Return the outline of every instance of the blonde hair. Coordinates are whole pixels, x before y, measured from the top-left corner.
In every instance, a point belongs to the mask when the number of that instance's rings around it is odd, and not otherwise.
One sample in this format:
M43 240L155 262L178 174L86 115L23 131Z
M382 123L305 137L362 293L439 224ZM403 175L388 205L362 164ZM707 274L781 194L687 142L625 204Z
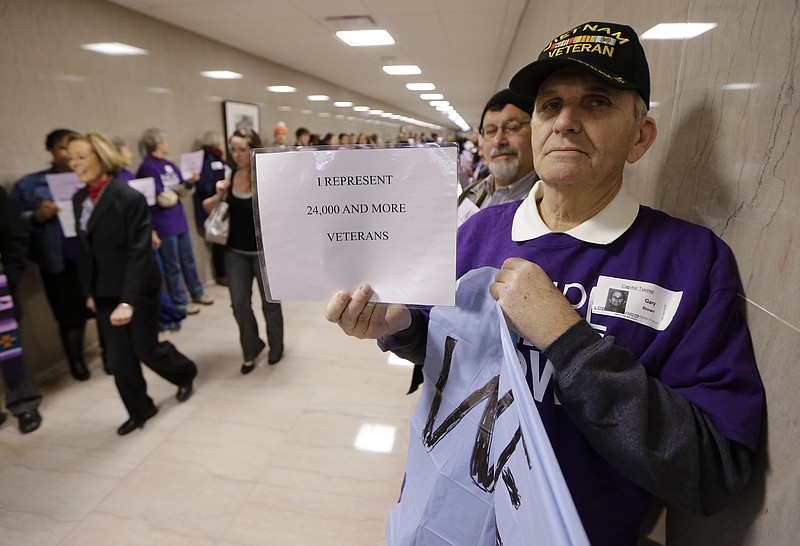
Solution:
M82 141L86 142L91 146L99 161L104 172L113 175L118 174L124 167L122 158L116 146L106 137L100 134L94 133L88 133L85 135L75 134L69 138L68 143L75 141Z

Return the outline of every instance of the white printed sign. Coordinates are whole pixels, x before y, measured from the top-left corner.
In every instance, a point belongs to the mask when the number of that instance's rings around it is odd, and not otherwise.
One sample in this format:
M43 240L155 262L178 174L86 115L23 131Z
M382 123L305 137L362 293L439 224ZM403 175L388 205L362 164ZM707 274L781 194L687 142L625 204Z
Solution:
M455 248L457 224L456 193L458 157L456 145L437 145L420 147L353 149L297 149L256 151L254 155L259 235L271 300L306 300L327 301L339 290L353 291L363 281L373 286L375 301L425 305L453 305L455 300Z
M83 188L84 184L80 182L77 176L74 172L68 172L66 173L53 173L45 175L46 181L53 200L59 208L57 216L63 233L66 238L74 238L77 234L72 201L72 197L79 189Z
M186 153L181 154L181 161L180 165L182 178L188 180L192 179L195 174L199 174L202 170L204 151L200 149L199 151Z
M149 206L156 206L156 190L155 179L152 177L144 177L146 178L133 179L128 182L128 185L144 195Z

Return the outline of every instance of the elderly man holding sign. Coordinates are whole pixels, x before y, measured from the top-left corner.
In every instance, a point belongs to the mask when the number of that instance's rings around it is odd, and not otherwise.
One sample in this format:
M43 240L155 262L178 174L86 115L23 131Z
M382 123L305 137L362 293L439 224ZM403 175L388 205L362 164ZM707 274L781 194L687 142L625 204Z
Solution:
M541 179L525 200L485 209L469 219L458 232L457 276L488 266L498 269L487 290L496 299L510 328L520 336L515 346L533 399L591 544L634 545L651 498L707 515L722 509L750 478L752 456L758 447L764 398L748 331L737 304L738 275L730 248L710 230L636 203L623 189L623 167L642 158L656 138L656 122L649 116L650 78L644 51L633 28L620 24L589 22L565 31L548 42L538 59L520 70L510 81L510 90L535 98L531 135L535 168ZM352 293L339 292L329 301L325 316L353 337L378 338L380 345L427 368L426 352L438 350L428 336L434 313L370 302L371 287L363 283ZM606 300L615 290L628 295L623 310L606 310ZM460 510L458 499L431 517L448 518Z

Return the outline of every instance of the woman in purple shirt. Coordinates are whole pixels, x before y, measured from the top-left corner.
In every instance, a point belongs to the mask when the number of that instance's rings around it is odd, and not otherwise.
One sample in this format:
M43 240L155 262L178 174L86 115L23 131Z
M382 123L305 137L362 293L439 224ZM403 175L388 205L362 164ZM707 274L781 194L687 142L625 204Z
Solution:
M197 304L211 305L214 300L204 294L203 286L199 279L190 239L186 217L177 192L187 184L192 185L197 178L184 182L179 167L165 158L170 152L170 143L165 133L158 128L150 128L142 135L139 144L143 160L137 172L137 178L154 177L156 186L157 204L151 207L152 223L161 241L160 253L163 261L168 292L176 308L189 314L200 312ZM189 302L186 291L187 286L193 302Z

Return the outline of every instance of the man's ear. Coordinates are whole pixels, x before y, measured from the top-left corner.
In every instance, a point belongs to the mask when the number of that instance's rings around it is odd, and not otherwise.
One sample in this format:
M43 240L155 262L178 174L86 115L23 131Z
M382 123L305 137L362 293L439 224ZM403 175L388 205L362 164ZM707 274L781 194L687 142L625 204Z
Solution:
M646 116L642 122L642 124L638 131L638 138L629 152L627 158L627 163L634 163L640 159L654 142L657 135L657 130L655 121L651 116Z

